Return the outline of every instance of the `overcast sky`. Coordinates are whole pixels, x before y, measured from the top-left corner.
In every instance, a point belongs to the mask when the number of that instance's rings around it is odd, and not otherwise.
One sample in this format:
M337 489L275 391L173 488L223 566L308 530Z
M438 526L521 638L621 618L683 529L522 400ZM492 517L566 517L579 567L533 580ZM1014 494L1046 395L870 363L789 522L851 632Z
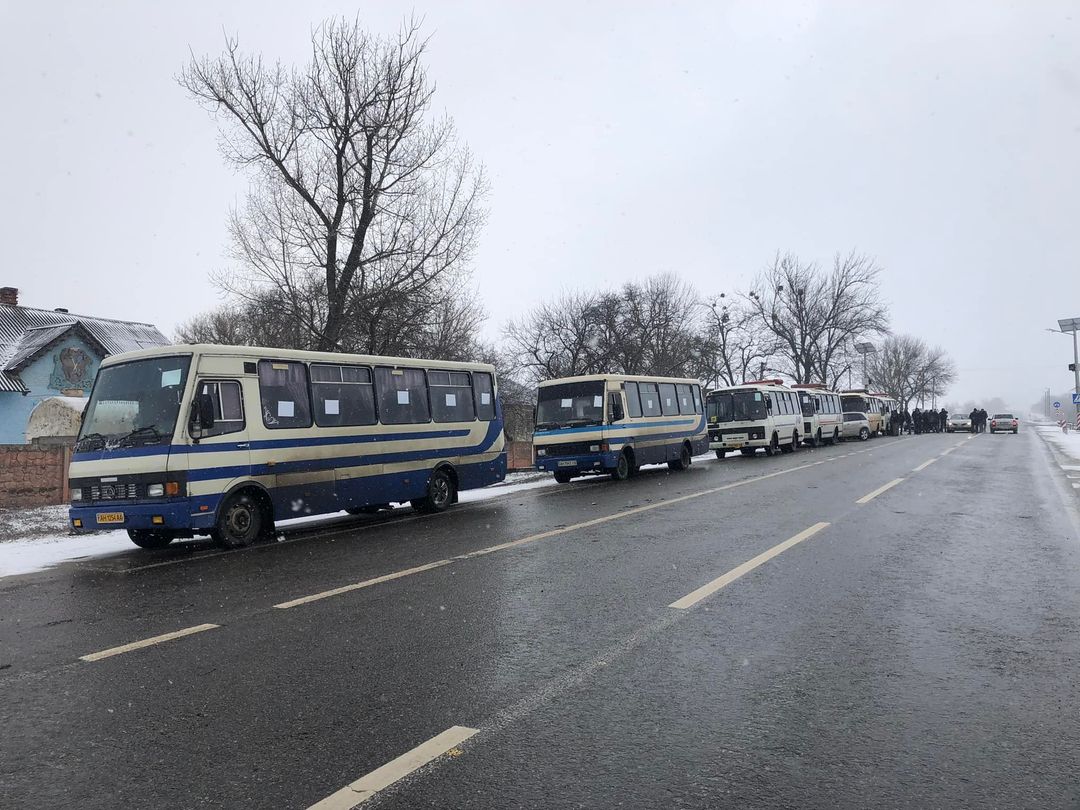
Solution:
M1080 308L1080 5L1048 2L613 3L516 3L142 2L36 3L6 0L0 3L0 81L6 113L0 131L0 285L17 286L26 305L153 322L170 336L178 323L219 302L207 274L226 265L226 215L247 185L216 151L216 125L174 82L189 52L218 53L226 31L238 34L243 47L291 62L305 61L311 26L329 15L359 16L372 31L392 32L411 11L423 16L432 39L428 67L438 84L437 105L454 117L460 134L486 166L491 180L490 216L472 266L490 317L486 331L496 338L504 321L564 287L609 285L673 269L708 294L742 288L779 248L828 263L835 251L865 250L887 269L883 287L896 329L944 345L956 360L961 376L949 399L1004 397L1020 407L1034 401L1046 387L1071 388L1069 340L1043 331Z

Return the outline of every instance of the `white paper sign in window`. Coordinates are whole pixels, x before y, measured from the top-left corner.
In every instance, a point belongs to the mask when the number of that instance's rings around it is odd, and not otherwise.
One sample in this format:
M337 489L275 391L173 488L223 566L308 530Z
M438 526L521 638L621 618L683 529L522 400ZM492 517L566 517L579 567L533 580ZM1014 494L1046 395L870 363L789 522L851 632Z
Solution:
M446 393L445 396L445 402L447 407L456 407L457 402L456 393Z
M280 400L277 405L277 417L291 418L294 417L294 401Z
M594 397L593 402L593 406L598 408L603 406L603 398L600 394Z
M161 388L177 385L180 383L181 377L181 369L165 370L161 374Z
M402 405L408 405L410 401L409 394L409 390L398 390L397 393L397 404Z
M561 408L572 408L573 404L573 398L562 398L561 401Z
M647 398L646 401L646 408L650 409L650 410L654 408L654 402L651 398Z
M339 406L339 400L333 399L328 399L324 401L324 410L326 415L337 415L340 413Z
M481 405L490 405L491 401L491 394L486 392L481 392Z

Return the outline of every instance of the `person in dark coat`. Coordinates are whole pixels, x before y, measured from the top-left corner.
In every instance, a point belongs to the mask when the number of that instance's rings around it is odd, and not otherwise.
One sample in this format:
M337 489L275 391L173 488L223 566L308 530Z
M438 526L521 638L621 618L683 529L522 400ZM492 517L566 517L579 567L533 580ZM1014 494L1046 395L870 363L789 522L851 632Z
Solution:
M969 419L971 424L971 432L975 433L979 432L979 410L974 407L969 415Z
M923 426L922 412L917 406L912 414L912 417L914 429L916 435L921 434Z
M985 432L987 427L988 415L987 411L984 409L980 409L979 413L980 423L980 432Z
M939 428L940 432L945 433L947 428L948 418L949 414L947 410L943 407L939 413Z

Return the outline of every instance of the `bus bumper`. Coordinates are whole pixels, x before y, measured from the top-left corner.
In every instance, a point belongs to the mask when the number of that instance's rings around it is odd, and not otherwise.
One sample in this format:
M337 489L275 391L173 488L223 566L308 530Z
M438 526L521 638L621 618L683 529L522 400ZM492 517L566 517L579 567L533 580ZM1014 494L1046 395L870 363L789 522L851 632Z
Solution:
M767 446L767 442L762 439L747 439L749 440L731 441L725 440L717 441L712 439L709 443L709 450L736 450L750 448L757 448Z
M555 456L538 458L536 462L536 469L543 472L568 472L574 474L581 474L608 471L616 468L620 451L609 451L608 452L571 456Z
M91 506L74 506L69 509L69 524L75 532L83 532L116 529L183 530L194 529L189 498L147 502L126 502L98 503Z

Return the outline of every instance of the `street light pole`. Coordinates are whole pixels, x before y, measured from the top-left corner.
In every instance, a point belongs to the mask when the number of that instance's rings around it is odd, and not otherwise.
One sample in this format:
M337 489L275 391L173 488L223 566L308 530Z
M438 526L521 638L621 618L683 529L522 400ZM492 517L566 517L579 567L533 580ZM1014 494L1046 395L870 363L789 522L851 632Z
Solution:
M855 348L862 356L863 361L864 383L864 388L869 389L870 383L868 373L867 358L867 354L876 352L876 348L873 343L867 342L855 343Z
M1080 328L1080 318L1058 319L1059 330L1049 330L1052 331L1059 331L1062 333L1072 333L1074 349L1074 362L1073 366L1074 376L1074 399L1080 392L1080 352L1078 352L1078 344L1077 333ZM1080 417L1080 401L1075 401L1075 408L1077 416Z

